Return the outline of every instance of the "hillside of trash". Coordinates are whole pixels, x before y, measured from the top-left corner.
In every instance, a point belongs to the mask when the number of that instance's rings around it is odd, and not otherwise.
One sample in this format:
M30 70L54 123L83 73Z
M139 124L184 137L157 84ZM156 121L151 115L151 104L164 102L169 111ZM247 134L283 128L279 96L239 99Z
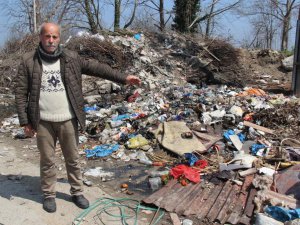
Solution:
M235 48L225 40L209 39L174 33L149 33L101 34L91 35L82 31L74 37L70 37L63 43L64 47L76 51L86 60L97 60L125 73L137 75L142 81L142 86L130 87L83 75L83 89L86 104L83 110L87 113L87 129L79 136L81 161L84 168L84 182L86 186L96 185L118 197L126 196L137 200L141 204L153 207L150 224L200 224L299 224L300 219L299 203L300 135L299 100L291 94L291 65L287 64L288 59L281 53L273 50L241 49ZM26 52L33 50L38 43L38 36L26 36L21 40L6 44L1 53L0 61L1 133L17 140L27 139L14 112L13 84L20 58ZM98 211L91 214L97 224L101 224L101 216ZM84 224L85 217L75 219ZM36 144L27 148L36 151ZM61 157L58 145L57 155ZM58 170L65 170L63 164ZM39 153L34 151L33 156Z

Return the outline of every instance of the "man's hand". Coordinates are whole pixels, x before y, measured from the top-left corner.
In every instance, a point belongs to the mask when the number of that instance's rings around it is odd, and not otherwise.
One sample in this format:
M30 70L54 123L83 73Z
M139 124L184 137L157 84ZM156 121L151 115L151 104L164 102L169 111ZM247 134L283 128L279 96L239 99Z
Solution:
M24 132L26 137L32 137L35 135L35 131L32 127L31 124L28 124L24 126Z
M132 75L128 75L126 78L126 84L133 85L139 85L139 86L141 85L141 81L140 78L139 78L136 76Z

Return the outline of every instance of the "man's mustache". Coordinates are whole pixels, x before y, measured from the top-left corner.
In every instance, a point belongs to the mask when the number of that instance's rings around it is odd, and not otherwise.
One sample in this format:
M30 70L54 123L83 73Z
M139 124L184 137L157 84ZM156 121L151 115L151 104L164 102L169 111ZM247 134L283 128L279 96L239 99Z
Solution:
M46 47L57 47L57 45L53 44L47 44Z

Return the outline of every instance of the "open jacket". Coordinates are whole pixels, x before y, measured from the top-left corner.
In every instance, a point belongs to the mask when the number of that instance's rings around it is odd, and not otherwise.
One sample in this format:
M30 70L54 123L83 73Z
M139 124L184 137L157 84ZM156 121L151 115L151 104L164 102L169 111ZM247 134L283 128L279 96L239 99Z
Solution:
M65 48L60 56L60 67L62 79L64 84L69 101L74 111L76 117L82 129L85 129L85 123L84 102L82 90L82 74L89 75L125 84L126 80L126 76L112 69L108 65L102 64L93 60L87 60L83 59L75 52L66 49ZM39 101L41 84L42 68L42 62L37 51L37 50L24 54L20 64L15 83L15 99L20 125L23 126L30 123L35 130L36 130L38 126L40 118Z

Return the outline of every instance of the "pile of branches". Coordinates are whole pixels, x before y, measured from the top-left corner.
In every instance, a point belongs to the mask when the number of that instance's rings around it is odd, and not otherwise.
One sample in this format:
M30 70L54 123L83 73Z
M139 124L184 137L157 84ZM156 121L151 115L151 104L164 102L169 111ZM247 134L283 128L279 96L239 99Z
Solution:
M19 61L23 54L27 52L29 52L35 49L39 42L39 39L38 34L33 35L31 34L19 39L8 40L2 50L0 54L1 61L0 68L0 75L1 73L0 82L0 92L3 93L11 93L13 85L13 82L16 75L18 66L20 61Z
M266 109L262 110L254 115L253 118L255 121L259 121L261 125L272 129L276 130L276 133L280 133L284 136L293 137L300 137L300 117L299 112L300 108L299 103L291 102L287 102L287 103L277 106L274 107L276 108Z
M102 63L107 64L113 68L123 71L127 68L132 65L132 61L133 57L129 52L125 52L120 48L109 41L105 40L103 41L97 38L91 37L75 37L77 38L72 38L70 42L65 47L71 50L76 51L84 58L87 59L94 59Z
M39 38L38 34L30 34L20 39L17 39L9 40L6 42L4 47L2 51L1 52L1 58L7 58L8 56L12 57L21 57L24 53L29 52L35 49L36 49L37 46L39 42Z

